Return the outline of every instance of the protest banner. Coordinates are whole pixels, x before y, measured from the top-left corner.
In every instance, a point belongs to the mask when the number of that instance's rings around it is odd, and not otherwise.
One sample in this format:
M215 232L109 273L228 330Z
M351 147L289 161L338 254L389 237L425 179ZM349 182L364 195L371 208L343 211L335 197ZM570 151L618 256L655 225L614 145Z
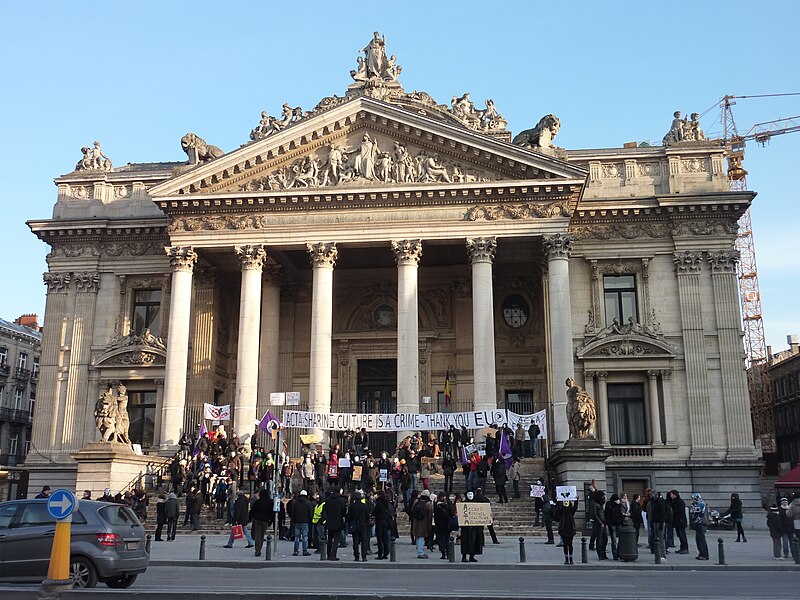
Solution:
M493 524L491 505L487 503L468 502L457 503L458 521L460 526L484 526Z

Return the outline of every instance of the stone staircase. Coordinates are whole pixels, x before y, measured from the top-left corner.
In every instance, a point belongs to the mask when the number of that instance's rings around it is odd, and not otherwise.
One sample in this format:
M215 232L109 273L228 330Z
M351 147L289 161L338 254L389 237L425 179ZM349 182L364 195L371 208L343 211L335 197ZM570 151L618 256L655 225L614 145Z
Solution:
M525 459L521 462L520 499L513 498L513 484L509 481L505 486L510 500L508 504L498 504L494 483L490 475L487 480L485 494L491 501L495 532L498 536L529 537L546 535L544 527L534 527L534 499L530 497L530 486L536 482L537 477L544 475L544 461L540 458L535 459ZM204 507L200 515L200 528L193 532L189 526L183 526L185 506L183 496L179 499L181 515L178 525L178 534L203 534L208 535L229 533L230 526L224 524L224 519L217 520L215 510ZM160 492L148 489L150 500L146 529L148 533L154 533L157 496ZM401 511L397 511L398 533L402 536L408 535L410 528L409 516ZM454 478L453 491L464 497L466 492L466 481L459 471ZM444 489L444 478L440 475L431 477L429 481L429 489L434 494ZM300 486L299 479L293 483L293 489Z

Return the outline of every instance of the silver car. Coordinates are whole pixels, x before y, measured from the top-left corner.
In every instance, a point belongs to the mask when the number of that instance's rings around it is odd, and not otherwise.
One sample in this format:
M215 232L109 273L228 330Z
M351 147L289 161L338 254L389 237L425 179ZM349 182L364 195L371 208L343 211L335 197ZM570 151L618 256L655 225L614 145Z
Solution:
M82 500L73 514L71 530L70 563L70 575L77 587L92 588L100 581L113 588L126 588L133 584L138 574L146 571L150 559L146 551L144 527L129 507L111 503ZM56 522L47 510L47 499L29 499L0 503L0 581L11 582L41 581L46 579Z

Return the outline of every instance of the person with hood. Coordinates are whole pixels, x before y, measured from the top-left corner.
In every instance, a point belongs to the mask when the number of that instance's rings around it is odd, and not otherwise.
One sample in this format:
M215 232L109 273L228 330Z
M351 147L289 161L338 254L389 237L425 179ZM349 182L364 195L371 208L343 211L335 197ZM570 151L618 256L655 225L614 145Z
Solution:
M249 501L242 490L238 490L236 499L234 503L234 509L231 533L227 544L222 547L232 548L235 541L233 537L233 526L240 525L242 526L243 533L247 542L246 548L250 548L254 547L254 543L247 525L249 521Z
M268 530L269 525L272 515L273 506L268 494L267 490L262 488L258 493L258 498L253 504L250 512L250 516L253 524L253 534L255 549L255 556L261 556L265 535Z
M691 527L695 532L695 539L698 553L697 560L709 560L709 552L706 537L706 533L709 521L708 509L699 493L692 493L692 504L689 511Z
M378 492L372 515L375 522L375 530L377 542L377 560L385 560L389 558L391 544L392 508L386 493L383 491Z
M555 544L554 540L553 525L555 518L554 510L556 506L555 502L551 499L549 495L545 494L542 499L543 499L542 519L547 533L547 538L546 545L551 545Z
M439 492L435 500L433 519L434 542L439 548L441 555L441 559L448 559L448 544L450 533L451 519L453 515L451 506L448 502L445 492Z
M766 522L772 542L773 548L773 554L774 560L783 560L781 553L781 542L783 531L781 523L781 516L777 505L773 504L770 508L767 514Z
M780 500L779 513L781 520L783 554L784 558L788 558L790 554L790 550L794 536L793 520L788 516L787 512L789 508L789 501L787 497L782 497Z
M673 489L668 494L672 515L672 526L679 537L680 547L676 554L689 554L688 541L686 535L687 520L686 517L686 506L684 501L677 490Z
M173 492L168 495L165 505L165 513L167 528L167 541L174 541L176 533L178 519L180 515L179 512L179 506L176 494Z
M429 490L422 490L417 498L411 505L409 513L411 520L411 534L416 545L418 559L429 559L428 553L425 553L426 543L431 534L433 526L433 515L434 513Z
M342 496L339 487L334 487L327 497L323 511L327 533L327 556L329 561L339 561L340 559L336 556L340 543L341 532L344 528L347 509L347 500Z
M367 500L362 489L356 489L346 515L346 520L352 535L354 561L366 562L369 543L369 536L370 528L368 523L373 509L372 503Z
M561 538L562 542L565 561L564 564L574 565L573 556L573 540L576 533L576 527L574 517L578 504L577 499L575 502L567 501L554 505L551 512L554 518L558 523L558 532Z
M105 502L114 502L114 497L112 493L110 488L105 488L104 491L103 495L99 498L98 497L98 501Z
M162 537L163 528L167 521L166 514L166 498L162 493L158 498L156 505L156 520L155 541L159 542L164 541Z
M737 532L737 537L735 542L747 542L742 525L743 518L742 503L738 493L732 493L731 496L730 506L726 512L736 524Z
M506 489L506 484L508 480L506 464L498 451L494 456L491 467L491 471L495 486L499 504L508 503L509 501Z
M460 542L462 558L462 562L478 562L475 556L482 554L484 543L484 537L483 526L466 526L460 523L460 528L461 538ZM466 502L475 502L475 493L469 490L466 494Z
M612 556L615 561L619 560L618 546L619 532L623 524L623 515L621 501L615 492L605 506L604 514L609 534L611 545Z
M447 452L443 460L442 467L442 471L444 475L444 491L445 495L451 494L453 489L453 478L456 471L457 465L455 460L451 454Z

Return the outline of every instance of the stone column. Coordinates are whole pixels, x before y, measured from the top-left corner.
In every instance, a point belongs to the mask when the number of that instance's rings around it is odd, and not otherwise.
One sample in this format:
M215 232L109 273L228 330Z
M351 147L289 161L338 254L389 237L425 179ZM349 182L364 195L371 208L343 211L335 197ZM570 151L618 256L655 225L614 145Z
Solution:
M675 436L674 413L672 402L671 385L672 387L672 374L671 370L662 370L661 375L663 399L664 406L665 422L666 443L669 445L675 445L677 441Z
M678 285L680 312L684 347L688 405L693 457L702 458L714 457L712 422L705 351L705 338L702 317L702 297L700 279L700 274L702 267L702 253L687 251L674 252L673 261L675 265Z
M648 379L648 389L649 403L651 422L651 443L654 445L663 445L661 428L660 409L658 390L658 379L659 371L653 370L647 371Z
M260 419L264 414L269 406L270 393L289 390L281 390L278 385L279 369L280 337L280 272L277 266L268 266L264 268L262 283L260 361L256 418Z
M235 248L241 267L241 281L236 382L233 421L234 430L243 442L248 443L254 430L254 421L256 416L258 377L262 271L266 256L264 248L259 245L246 245Z
M329 412L331 407L332 316L333 280L333 271L338 252L335 243L306 244L313 270L310 361L309 394L308 406L310 411ZM313 433L324 436L325 432L313 429Z
M397 314L397 413L419 413L419 371L418 266L422 253L422 245L420 240L391 241L391 246L397 266L398 277ZM403 439L407 433L400 431L397 440Z
M553 392L553 443L565 442L568 438L569 434L566 418L566 406L567 400L564 382L574 374L570 291L569 284L569 259L571 254L573 237L569 234L557 234L544 237L544 247L548 262L548 301L550 328L550 359L553 378L551 385Z
M753 458L754 448L750 409L749 393L743 355L739 298L736 268L739 258L739 251L727 251L709 252L706 257L710 267L720 353L720 366L722 382L722 395L725 400L725 417L729 458Z
M496 237L467 238L466 245L471 261L472 271L473 359L474 383L474 410L488 410L497 408L496 389L494 323L495 314L493 300L492 265L497 246Z
M598 370L595 374L597 378L597 389L598 393L597 397L598 423L598 431L599 441L605 445L611 445L610 434L610 427L607 388L607 372Z
M173 450L177 447L181 434L185 404L187 381L188 349L193 270L197 260L197 255L191 247L176 247L165 247L172 270L172 277L170 301L164 392L160 434L158 442L163 450Z
M37 399L34 409L32 433L32 444L41 452L49 454L56 450L55 445L58 416L63 410L60 405L61 389L61 381L59 370L64 343L67 300L72 275L68 273L46 273L42 274L47 290L45 317L52 323L43 330L41 351L39 382L37 386ZM34 459L38 456L32 451L28 459Z
M189 373L187 401L185 405L183 426L185 431L193 432L196 426L204 417L204 403L214 403L214 331L215 321L214 316L215 274L207 270L198 270L194 275L194 294L192 304L193 329L191 333L191 353L189 363Z

